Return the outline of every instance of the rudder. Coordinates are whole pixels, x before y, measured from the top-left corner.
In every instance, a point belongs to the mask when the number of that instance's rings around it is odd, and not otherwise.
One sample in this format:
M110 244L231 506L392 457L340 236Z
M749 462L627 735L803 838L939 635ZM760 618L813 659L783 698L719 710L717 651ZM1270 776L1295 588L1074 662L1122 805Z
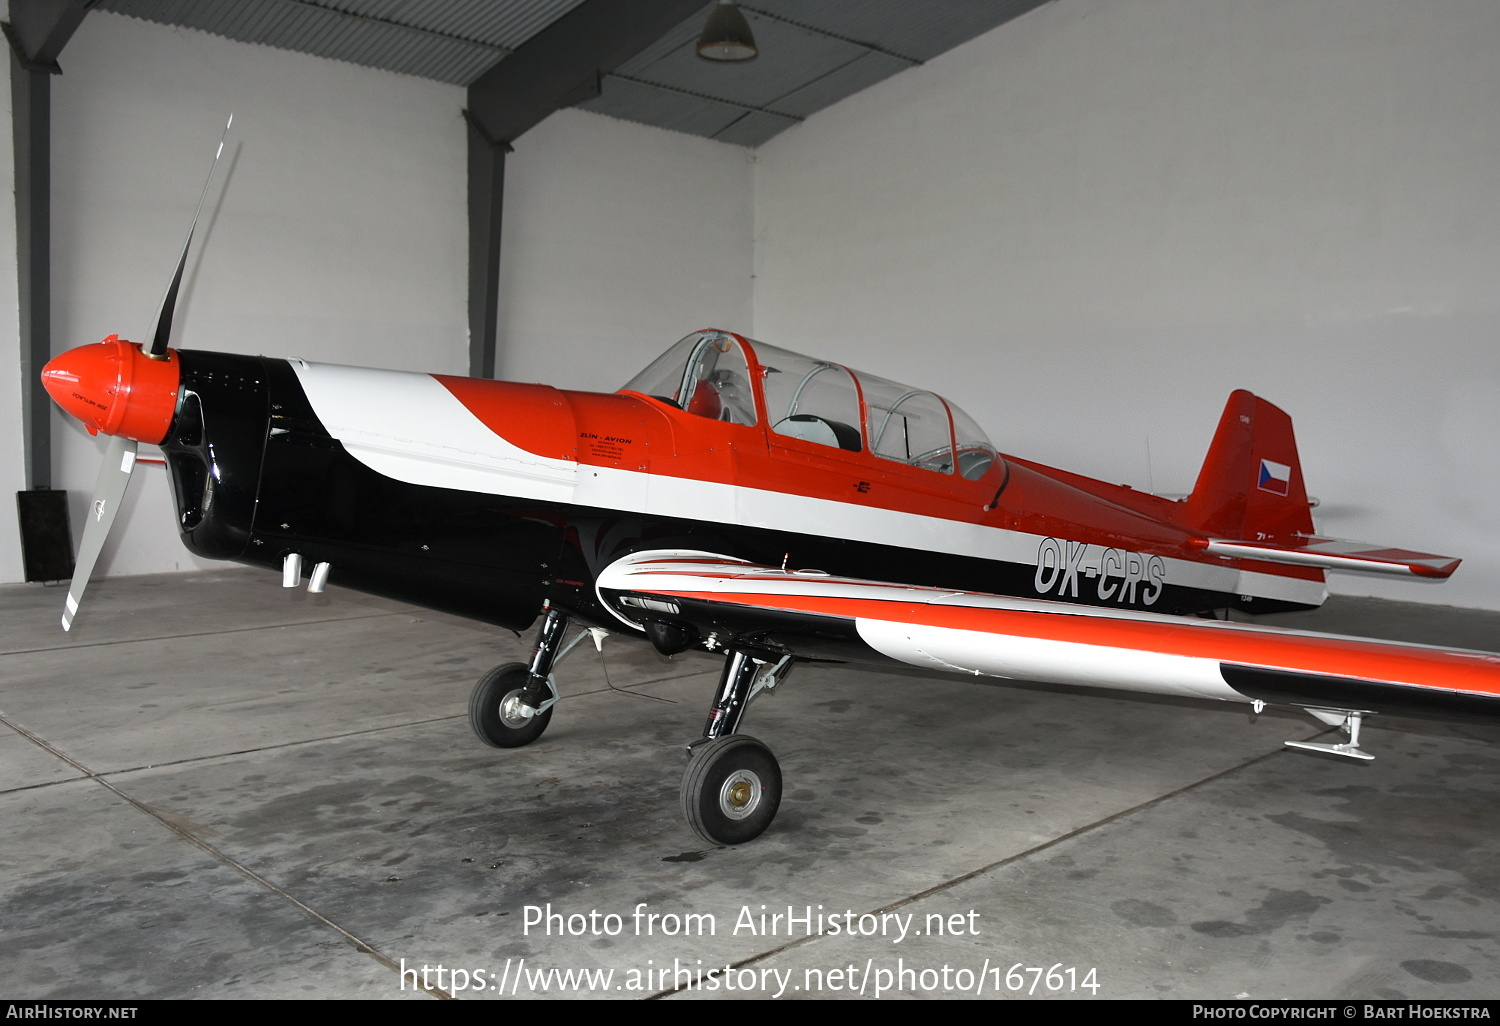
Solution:
M1193 490L1184 502L1181 518L1184 525L1214 537L1251 540L1266 540L1312 534L1314 530L1291 419L1283 410L1245 390L1236 390L1229 398Z

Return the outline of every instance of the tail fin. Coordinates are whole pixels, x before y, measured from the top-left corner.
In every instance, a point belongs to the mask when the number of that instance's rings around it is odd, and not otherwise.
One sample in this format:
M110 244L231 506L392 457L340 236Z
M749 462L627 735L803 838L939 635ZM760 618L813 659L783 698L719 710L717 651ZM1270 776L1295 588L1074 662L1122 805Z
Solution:
M1313 533L1313 524L1290 417L1284 411L1244 390L1237 390L1230 396L1192 493L1185 500L1180 518L1186 527L1220 538L1258 540L1284 538Z

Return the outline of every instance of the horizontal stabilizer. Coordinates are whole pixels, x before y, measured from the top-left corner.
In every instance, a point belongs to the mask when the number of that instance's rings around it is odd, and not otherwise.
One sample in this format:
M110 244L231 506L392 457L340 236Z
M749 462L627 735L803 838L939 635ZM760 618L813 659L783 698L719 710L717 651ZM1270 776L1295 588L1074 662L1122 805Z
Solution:
M1367 572L1438 579L1447 579L1462 561L1458 558L1376 545L1364 542L1332 539L1309 535L1300 535L1288 541L1252 541L1208 538L1198 541L1197 545L1213 555L1319 567L1330 570Z

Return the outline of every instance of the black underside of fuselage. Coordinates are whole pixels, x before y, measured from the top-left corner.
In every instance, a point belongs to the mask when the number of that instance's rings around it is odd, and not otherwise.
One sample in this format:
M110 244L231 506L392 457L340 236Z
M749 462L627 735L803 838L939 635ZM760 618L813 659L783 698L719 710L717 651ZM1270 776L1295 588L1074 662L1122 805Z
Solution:
M183 396L171 434L162 446L172 473L180 529L187 547L199 555L278 570L289 553L301 554L305 574L315 563L328 562L335 584L514 629L527 627L547 601L585 620L617 630L626 626L601 605L592 585L599 571L624 555L648 549L687 547L763 563L821 570L838 576L1034 597L1034 566L840 539L838 522L830 522L818 533L772 530L537 501L404 483L381 475L353 458L324 428L310 406L290 363L276 359L188 351L180 353ZM869 650L839 629L788 619L772 633L832 657L856 658ZM1237 604L1237 596L1167 585L1155 604L1115 606L1173 613L1192 613ZM1256 612L1286 606L1257 599ZM386 412L399 425L401 410ZM752 627L767 637L763 620Z

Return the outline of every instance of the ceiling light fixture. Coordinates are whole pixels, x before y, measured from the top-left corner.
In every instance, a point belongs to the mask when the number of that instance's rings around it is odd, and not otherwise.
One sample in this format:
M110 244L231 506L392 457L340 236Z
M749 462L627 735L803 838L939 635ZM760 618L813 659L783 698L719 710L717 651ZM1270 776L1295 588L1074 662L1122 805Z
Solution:
M720 0L709 16L697 45L698 56L703 59L721 62L735 62L752 60L757 57L759 52L748 23L736 4L730 0Z

